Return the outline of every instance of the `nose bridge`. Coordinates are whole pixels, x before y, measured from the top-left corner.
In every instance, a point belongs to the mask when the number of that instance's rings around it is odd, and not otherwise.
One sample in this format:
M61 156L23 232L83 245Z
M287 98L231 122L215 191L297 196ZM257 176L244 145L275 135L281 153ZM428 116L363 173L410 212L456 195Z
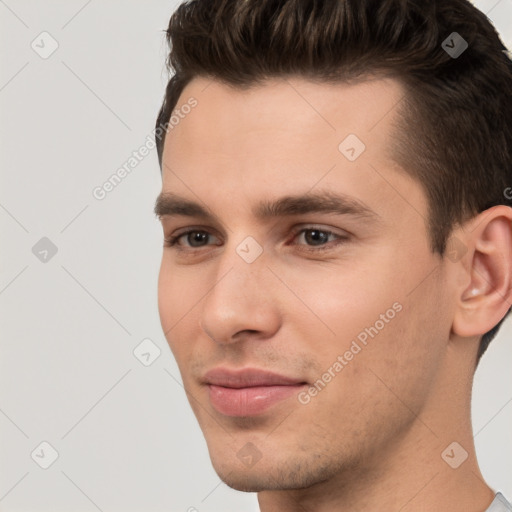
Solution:
M269 289L265 284L268 280L269 271L267 267L262 247L253 239L244 239L240 244L225 246L223 254L217 257L212 285L204 300L201 315L201 325L210 337L219 342L229 342L237 332L246 330L263 332L267 334L278 327L278 314L276 306L269 295Z
M227 247L219 259L215 274L215 279L210 292L206 298L208 302L216 303L220 306L230 309L241 308L257 304L261 299L263 290L261 285L266 280L264 276L268 271L261 253L258 257L254 257L254 248L248 247L246 241L235 246Z

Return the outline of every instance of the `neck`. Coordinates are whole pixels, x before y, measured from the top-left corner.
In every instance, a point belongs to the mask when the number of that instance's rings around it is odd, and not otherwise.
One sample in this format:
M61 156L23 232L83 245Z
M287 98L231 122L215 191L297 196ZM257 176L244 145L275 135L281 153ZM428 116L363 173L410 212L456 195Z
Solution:
M454 360L447 361L446 372L441 371L430 399L418 415L411 411L416 417L407 433L367 460L359 461L357 468L344 469L333 478L305 489L261 491L258 496L261 512L353 512L363 510L367 512L387 511L414 512L485 512L493 500L496 493L484 482L476 458L471 422L471 393L472 375L454 372ZM461 379L466 379L464 392L457 393L461 388ZM455 349L453 359L460 358Z
M446 436L438 437L419 422L411 430L409 436L398 444L389 447L388 453L379 454L379 460L368 461L368 465L363 469L338 474L334 479L320 483L307 489L274 491L264 491L258 494L261 512L328 512L337 511L350 512L364 510L368 512L387 510L406 512L484 512L493 500L495 493L484 481L478 466L471 436ZM446 451L455 438L468 454L468 458L455 470L442 458L442 454L452 464L456 464L463 453L458 446ZM418 431L423 431L419 441Z

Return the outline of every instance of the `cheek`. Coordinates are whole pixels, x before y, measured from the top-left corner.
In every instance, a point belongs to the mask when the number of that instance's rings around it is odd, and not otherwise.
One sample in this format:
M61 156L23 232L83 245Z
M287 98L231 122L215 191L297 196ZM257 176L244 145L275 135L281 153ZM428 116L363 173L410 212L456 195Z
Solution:
M158 307L161 323L164 333L167 333L172 326L176 310L176 283L172 278L172 274L169 269L164 260L162 261L158 278Z
M422 285L412 294L406 289L388 294L384 293L376 300L378 307L360 306L367 312L362 319L354 309L351 317L367 323L361 328L355 324L352 337L343 340L345 350L350 345L345 353L352 358L343 371L335 393L338 399L342 396L350 405L371 423L377 417L386 418L392 410L398 415L409 415L409 409L416 411L422 410L434 385L443 356L450 329L449 314L443 312L449 309L442 297L442 288L433 281ZM400 307L388 309L393 304Z
M440 318L440 310L447 309L443 302L443 290L441 282L434 274L427 280L423 279L435 265L418 265L406 273L407 261L400 261L400 255L389 252L370 262L351 262L337 268L322 267L302 274L300 279L290 277L290 286L310 309L309 313L303 308L288 308L291 323L298 325L304 339L309 341L319 368L324 372L334 373L339 386L335 385L344 395L361 396L370 399L391 393L386 387L404 392L404 399L415 401L419 390L429 389L443 350L443 344L449 333L450 324L447 312Z
M161 265L158 280L158 307L162 329L173 353L174 353L178 345L176 342L182 338L183 334L181 332L190 321L194 313L194 304L198 302L194 295L194 286L190 282L190 278L188 278L176 267L165 261L165 253Z
M354 447L368 445L368 438L374 443L385 443L398 432L402 432L415 417L410 411L420 412L427 401L435 380L439 357L442 352L432 344L430 337L418 332L418 328L429 324L422 312L419 317L413 304L405 303L402 310L382 329L377 334L369 335L365 344L359 341L356 336L345 337L342 330L338 339L328 350L323 350L318 361L322 369L313 385L318 390L301 412L308 420L314 419L311 429L311 444L317 443L322 436L330 442L333 450L352 451ZM356 322L347 310L345 324ZM344 328L340 318L339 327ZM352 330L359 330L359 325Z
M197 342L201 336L200 321L202 301L211 287L209 277L199 269L192 266L185 266L181 267L173 264L169 259L165 260L165 253L162 261L158 278L158 306L162 330L179 368L184 382L188 382L190 371L190 364L204 360L203 344Z
M373 267L364 262L348 261L330 266L312 267L303 272L289 273L286 277L288 284L303 304L297 303L296 297L291 297L294 301L294 308L291 301L287 305L287 315L291 315L291 324L301 325L301 331L305 334L304 338L315 342L316 357L326 365L327 357L331 358L350 349L352 340L358 339L362 341L380 338L400 317L405 295L402 291L402 284L396 277L382 272L379 276L378 271L387 267L381 260L380 267Z

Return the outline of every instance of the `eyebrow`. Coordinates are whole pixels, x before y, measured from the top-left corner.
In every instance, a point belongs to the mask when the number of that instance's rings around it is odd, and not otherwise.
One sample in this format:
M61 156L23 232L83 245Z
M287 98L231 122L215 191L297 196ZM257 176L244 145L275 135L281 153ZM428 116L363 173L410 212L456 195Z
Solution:
M381 219L380 215L355 198L344 194L336 194L329 190L319 191L296 195L289 195L276 199L260 201L252 210L252 214L258 219L262 221L282 216L296 216L313 213L320 213L350 216L371 221L377 221ZM177 216L197 217L210 221L219 221L218 217L201 204L170 192L162 192L157 197L154 208L154 214L159 218Z

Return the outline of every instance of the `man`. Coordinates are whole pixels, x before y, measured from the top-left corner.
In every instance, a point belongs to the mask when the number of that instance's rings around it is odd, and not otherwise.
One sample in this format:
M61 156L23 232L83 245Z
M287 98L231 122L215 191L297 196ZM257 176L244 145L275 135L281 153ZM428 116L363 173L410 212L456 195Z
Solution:
M159 310L163 329L179 367L188 398L204 434L214 468L222 480L237 490L257 492L261 511L388 511L475 512L512 510L505 498L485 482L475 457L470 410L472 379L478 362L510 309L512 296L512 209L510 205L512 172L512 63L489 20L466 0L371 0L194 0L182 4L169 21L170 67L173 72L155 128L164 186L154 208L163 225L165 242L159 280Z

